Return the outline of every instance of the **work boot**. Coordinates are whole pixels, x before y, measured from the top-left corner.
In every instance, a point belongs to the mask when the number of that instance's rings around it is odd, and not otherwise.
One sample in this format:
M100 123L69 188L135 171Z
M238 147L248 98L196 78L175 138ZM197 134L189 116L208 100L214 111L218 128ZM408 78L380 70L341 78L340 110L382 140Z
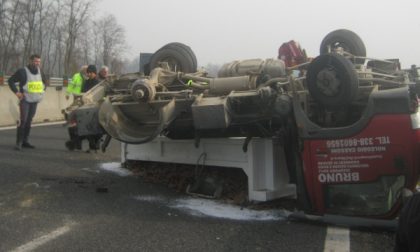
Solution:
M25 148L33 149L36 147L28 142L28 138L30 133L31 128L30 126L26 126L25 128L24 126L23 134L22 143L22 147Z
M34 149L36 147L28 142L23 142L21 146L24 148Z
M30 148L32 147L28 147L28 143L28 140L31 129L31 127L26 126L25 128L24 126L23 135L22 141L23 145L24 145L26 144L27 146L25 147L29 148ZM24 146L22 146L24 147L26 146Z

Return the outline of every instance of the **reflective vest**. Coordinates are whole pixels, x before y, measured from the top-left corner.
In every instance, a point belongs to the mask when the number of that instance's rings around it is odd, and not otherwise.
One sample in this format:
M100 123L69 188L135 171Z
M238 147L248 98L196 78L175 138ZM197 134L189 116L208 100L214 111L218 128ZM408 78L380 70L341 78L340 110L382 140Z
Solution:
M84 79L81 73L80 72L75 74L74 74L72 78L71 82L68 86L67 89L67 93L71 93L76 95L80 95L82 91L82 87L84 82Z
M43 83L40 69L38 67L38 73L36 74L32 74L30 70L26 67L25 68L27 79L27 81L23 87L23 93L26 101L29 102L38 102L42 100L44 93L44 91L45 87Z

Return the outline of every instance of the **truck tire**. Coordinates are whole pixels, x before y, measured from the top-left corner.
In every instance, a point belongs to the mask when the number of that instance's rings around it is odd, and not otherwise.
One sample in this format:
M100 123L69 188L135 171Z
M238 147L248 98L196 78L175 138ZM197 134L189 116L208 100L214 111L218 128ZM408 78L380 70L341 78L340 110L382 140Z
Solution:
M176 50L182 50L189 54L193 63L194 68L197 69L197 60L196 56L190 47L182 43L177 42L173 42L164 46L163 48L173 48Z
M172 71L179 72L177 71L188 73L196 72L197 68L196 58L195 55L189 47L183 44L175 42L176 43L170 43L164 46L154 53L151 58L149 65L151 70L159 66L159 62L168 62L169 66Z
M348 105L354 98L357 94L359 84L356 71L354 66L348 59L341 55L334 53L330 53L328 54L320 55L312 61L308 67L306 77L307 85L310 95L319 103L330 109L338 109L342 106Z
M320 54L326 54L332 52L332 49L340 47L345 51L355 56L366 57L366 49L364 44L361 38L355 33L349 30L344 29L340 29L331 32L327 34L324 38L321 43L320 50ZM363 59L358 59L354 62L358 64L363 64L365 60Z

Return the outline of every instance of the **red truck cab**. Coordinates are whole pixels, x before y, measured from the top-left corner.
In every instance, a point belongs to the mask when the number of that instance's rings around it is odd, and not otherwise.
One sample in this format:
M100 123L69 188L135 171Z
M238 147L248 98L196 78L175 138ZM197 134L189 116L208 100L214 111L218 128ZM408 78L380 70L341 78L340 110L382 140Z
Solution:
M294 106L303 148L302 152L304 185L310 211L316 214L335 214L386 219L395 217L401 207L402 197L404 188L414 191L419 178L420 156L420 114L417 108L417 97L409 87L392 89L372 92L369 97L367 105L360 119L354 123L348 126L328 128L319 126L309 120L296 101Z

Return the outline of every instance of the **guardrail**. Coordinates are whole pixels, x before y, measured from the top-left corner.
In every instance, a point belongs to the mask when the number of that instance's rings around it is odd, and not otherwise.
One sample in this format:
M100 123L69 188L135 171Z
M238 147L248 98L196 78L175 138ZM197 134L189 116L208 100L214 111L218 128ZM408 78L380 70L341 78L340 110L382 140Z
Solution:
M64 120L64 117L61 111L70 105L72 101L72 98L66 99L65 85L62 78L57 78L49 78L49 82L46 89L43 100L38 105L37 112L33 120L34 123L38 123L56 121ZM19 118L19 113L18 100L14 94L10 90L7 81L10 76L5 76L0 74L0 99L3 103L0 107L0 126L8 126L15 125Z
M64 78L54 77L52 77L48 79L48 86L54 86L52 87L59 86L65 87L69 83L70 79L67 79L65 83L65 81ZM0 85L7 85L7 80L11 77L7 75L2 75L1 71L0 74Z
M59 78L53 77L49 79L49 86L67 86L67 84L68 84L70 80L67 80L67 82L63 82L65 81L64 78Z

